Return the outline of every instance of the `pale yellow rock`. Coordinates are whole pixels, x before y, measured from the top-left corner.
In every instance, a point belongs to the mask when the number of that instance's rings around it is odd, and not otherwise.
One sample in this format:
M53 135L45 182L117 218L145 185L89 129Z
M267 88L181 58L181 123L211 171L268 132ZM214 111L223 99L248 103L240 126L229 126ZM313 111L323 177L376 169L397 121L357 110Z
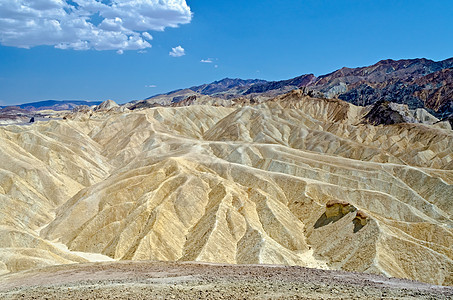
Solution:
M115 108L119 107L119 106L115 101L111 100L106 100L94 108L95 111L106 111Z
M111 109L70 115L65 120L42 122L28 126L0 126L0 217L0 273L47 265L86 261L81 252L102 254L115 259L284 264L377 273L448 285L453 285L453 185L453 135L451 131L420 124L402 124L387 126L375 126L360 124L366 109L337 100L313 99L295 91L255 106L240 105L225 107L198 104L185 107L159 107L132 111ZM69 250L57 246L57 242L63 243Z

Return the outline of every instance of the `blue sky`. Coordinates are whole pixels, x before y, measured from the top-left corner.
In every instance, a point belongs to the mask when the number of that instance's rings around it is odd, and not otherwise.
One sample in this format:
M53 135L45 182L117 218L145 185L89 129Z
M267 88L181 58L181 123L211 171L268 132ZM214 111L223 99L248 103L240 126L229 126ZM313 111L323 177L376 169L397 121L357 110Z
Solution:
M259 0L240 1L170 0L34 0L34 6L23 12L20 6L13 7L11 3L30 3L25 0L0 0L0 105L21 103L51 99L105 100L112 99L121 103L180 88L207 83L224 78L259 78L269 80L281 80L308 73L319 75L331 72L344 66L351 67L365 66L387 58L395 59L424 57L435 60L442 60L453 56L453 1L409 1L325 0L277 1Z

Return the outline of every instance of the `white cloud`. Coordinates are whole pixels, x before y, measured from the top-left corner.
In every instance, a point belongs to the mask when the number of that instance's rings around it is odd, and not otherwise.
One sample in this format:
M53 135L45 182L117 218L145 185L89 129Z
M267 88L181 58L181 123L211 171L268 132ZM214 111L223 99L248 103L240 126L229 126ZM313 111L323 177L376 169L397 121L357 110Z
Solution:
M213 63L212 59L210 58L206 59L207 60L203 59L199 62L204 63Z
M185 0L32 0L0 0L0 43L4 45L24 48L28 48L40 45L49 45L62 49L84 50L88 49L105 50L137 50L151 47L148 41L152 40L152 36L147 31L162 31L167 27L176 27L181 24L190 23L192 16L190 9Z
M125 52L121 49L116 51L117 53L117 54L121 55Z
M171 52L169 52L169 55L173 57L180 57L185 55L185 49L180 46L178 46L174 48L173 47Z
M145 39L149 40L153 40L153 37L147 32L143 32L142 35Z
M145 87L150 88L155 88L158 86L154 85L145 85Z

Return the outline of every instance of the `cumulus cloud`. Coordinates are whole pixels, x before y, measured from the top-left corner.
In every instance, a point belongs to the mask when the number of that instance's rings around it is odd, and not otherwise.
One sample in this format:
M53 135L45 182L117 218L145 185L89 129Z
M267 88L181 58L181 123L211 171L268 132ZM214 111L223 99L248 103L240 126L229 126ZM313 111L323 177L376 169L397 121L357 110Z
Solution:
M178 47L172 48L172 51L169 52L169 55L173 57L180 57L185 55L185 49L180 46L176 46Z
M206 59L203 59L199 62L204 63L213 63L212 59L210 58Z
M176 27L181 24L190 23L192 16L190 9L185 0L10 0L0 0L0 43L4 45L24 48L28 48L40 45L49 45L62 49L84 50L88 49L105 50L137 50L152 47L149 42L152 38L148 31L162 31L167 27Z
M145 39L150 40L154 39L153 38L148 32L143 32L142 35Z

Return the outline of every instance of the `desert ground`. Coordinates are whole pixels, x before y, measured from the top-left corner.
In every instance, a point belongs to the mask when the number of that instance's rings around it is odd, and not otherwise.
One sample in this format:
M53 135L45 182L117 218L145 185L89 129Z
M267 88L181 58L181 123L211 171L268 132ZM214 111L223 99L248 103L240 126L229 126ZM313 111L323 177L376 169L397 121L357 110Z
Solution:
M413 281L386 277L376 275L313 269L295 266L263 265L233 265L205 263L177 262L122 261L118 262L92 263L57 266L0 276L0 299L451 299L453 295L453 288L431 285Z

